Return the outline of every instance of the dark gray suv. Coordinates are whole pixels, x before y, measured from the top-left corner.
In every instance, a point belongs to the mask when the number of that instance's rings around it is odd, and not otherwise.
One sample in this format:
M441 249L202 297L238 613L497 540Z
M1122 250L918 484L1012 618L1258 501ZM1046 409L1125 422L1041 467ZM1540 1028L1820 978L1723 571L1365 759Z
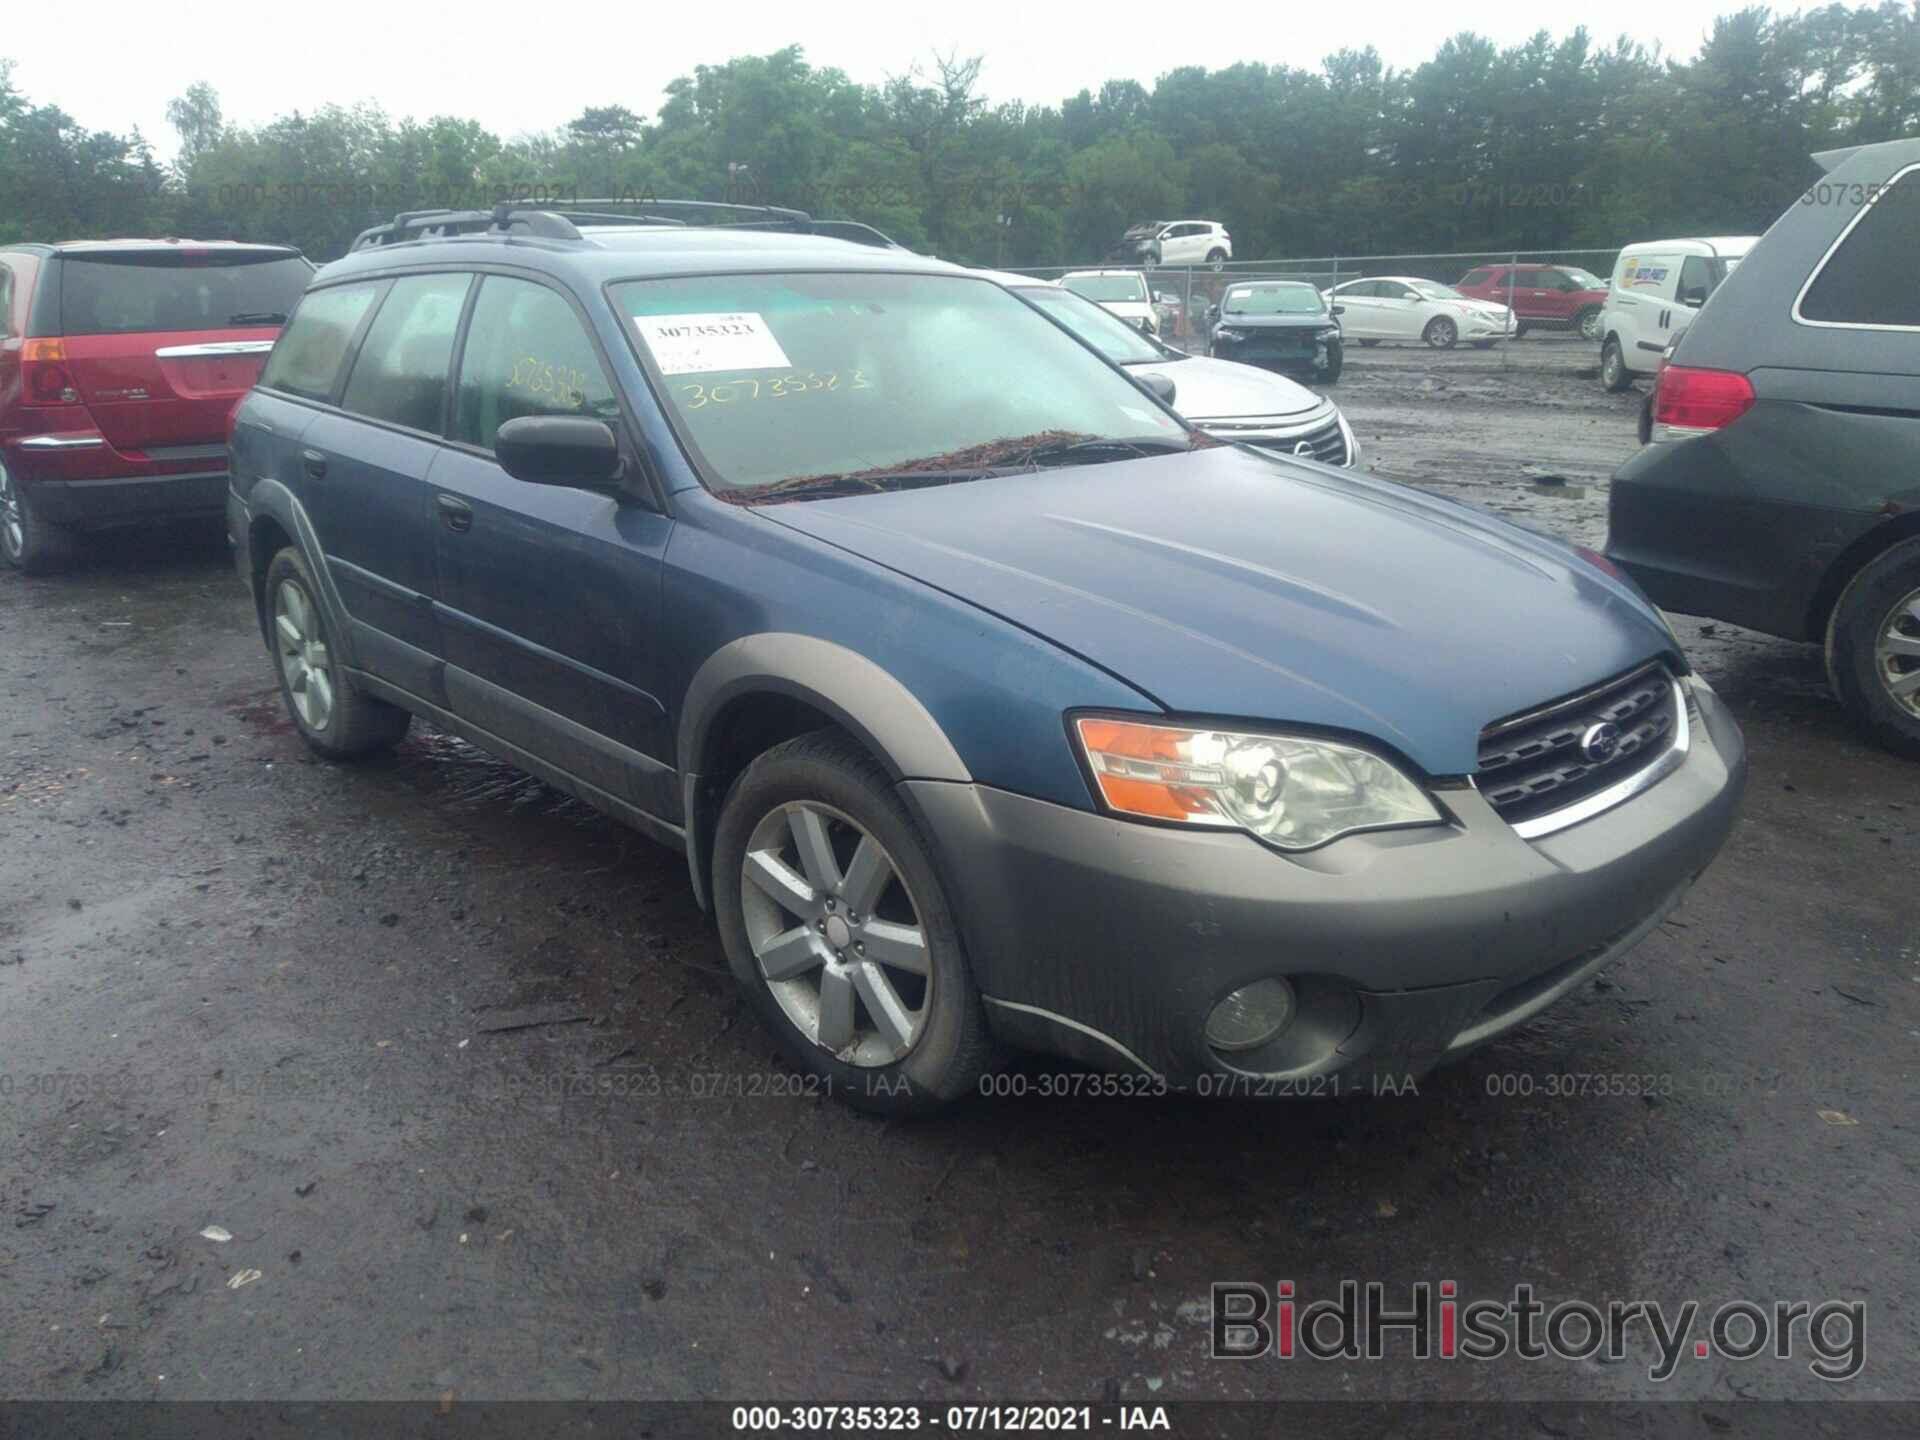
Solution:
M1785 213L1718 288L1683 336L1657 381L1650 443L1613 477L1608 552L1665 609L1725 620L1786 638L1824 644L1831 684L1866 733L1889 749L1920 758L1920 293L1915 236L1920 234L1920 137L1815 156L1829 174Z

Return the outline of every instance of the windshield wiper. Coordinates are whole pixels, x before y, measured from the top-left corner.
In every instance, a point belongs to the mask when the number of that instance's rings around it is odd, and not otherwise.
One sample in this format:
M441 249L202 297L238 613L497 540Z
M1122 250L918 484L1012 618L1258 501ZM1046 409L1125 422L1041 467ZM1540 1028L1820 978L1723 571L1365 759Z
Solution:
M231 315L227 323L231 325L280 325L286 322L287 316L286 312L270 311L242 312Z
M851 474L808 476L718 492L721 499L743 505L878 493L889 490L922 488L983 478L1005 472L993 469L939 470L922 469L906 471L876 471Z
M1034 447L1021 457L1021 463L1042 466L1053 464L1094 463L1110 459L1183 453L1194 447L1187 436L1177 440L1158 436L1129 438L1092 438Z

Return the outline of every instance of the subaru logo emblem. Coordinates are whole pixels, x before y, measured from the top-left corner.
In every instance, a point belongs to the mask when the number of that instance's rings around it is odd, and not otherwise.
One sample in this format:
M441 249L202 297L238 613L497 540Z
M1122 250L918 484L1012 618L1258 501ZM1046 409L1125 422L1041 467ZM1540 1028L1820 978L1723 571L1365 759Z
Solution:
M1297 456L1312 458L1314 453L1313 447L1310 441L1302 440L1293 448L1293 453Z
M1620 742L1619 726L1609 722L1602 722L1592 726L1585 731L1579 742L1580 754L1590 763L1601 764L1613 759L1618 751Z

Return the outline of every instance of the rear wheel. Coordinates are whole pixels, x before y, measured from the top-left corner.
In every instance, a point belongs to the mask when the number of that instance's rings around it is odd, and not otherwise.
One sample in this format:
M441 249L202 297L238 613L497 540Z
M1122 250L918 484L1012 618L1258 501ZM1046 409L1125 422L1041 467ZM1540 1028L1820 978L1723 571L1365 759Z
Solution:
M976 1088L994 1053L952 913L929 850L881 767L843 733L823 730L786 742L757 758L730 788L714 837L714 896L723 945L734 973L794 1064L858 1108L893 1114L923 1113L957 1100Z
M60 569L72 561L74 550L72 531L50 524L37 513L31 499L4 462L0 460L0 553L9 564L27 574L45 574Z
M1450 349L1457 343L1458 337L1457 327L1452 320L1444 316L1439 316L1430 321L1423 331L1422 338L1428 346L1437 349Z
M324 615L316 598L318 590L300 552L288 546L277 553L269 565L265 587L267 636L288 713L305 742L324 758L340 760L355 758L392 747L406 732L412 718L407 711L360 691L339 663Z
M1215 247L1206 254L1206 262L1213 271L1217 272L1222 270L1227 259L1227 255L1224 249Z
M1920 760L1920 538L1897 545L1866 566L1845 590L1830 621L1827 640L1829 674L1843 704L1868 738L1894 753Z
M1617 337L1609 335L1602 348L1600 370L1600 377L1604 388L1610 392L1620 392L1629 388L1633 378L1624 363L1624 352Z
M1589 341L1598 340L1600 336L1601 318L1601 309L1596 306L1587 306L1577 313L1574 323L1581 336Z

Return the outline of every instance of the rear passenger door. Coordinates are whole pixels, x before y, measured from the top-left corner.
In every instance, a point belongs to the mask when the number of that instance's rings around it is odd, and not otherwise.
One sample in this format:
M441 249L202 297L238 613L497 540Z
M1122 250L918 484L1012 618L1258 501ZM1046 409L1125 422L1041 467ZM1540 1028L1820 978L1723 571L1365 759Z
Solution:
M450 444L432 470L433 528L445 590L446 687L451 709L471 724L668 823L677 823L680 807L662 692L667 641L658 631L661 563L673 522L638 495L529 484L508 477L493 457L494 438L505 421L527 415L591 415L612 424L637 474L614 386L584 318L564 291L528 278L489 273L482 279L462 348Z
M326 564L352 624L354 653L367 669L417 695L432 698L434 670L442 646L432 605L439 589L434 549L433 504L426 480L445 431L452 350L473 275L459 271L400 276L388 282L354 355L336 405L316 418L298 442L302 496L325 554Z

